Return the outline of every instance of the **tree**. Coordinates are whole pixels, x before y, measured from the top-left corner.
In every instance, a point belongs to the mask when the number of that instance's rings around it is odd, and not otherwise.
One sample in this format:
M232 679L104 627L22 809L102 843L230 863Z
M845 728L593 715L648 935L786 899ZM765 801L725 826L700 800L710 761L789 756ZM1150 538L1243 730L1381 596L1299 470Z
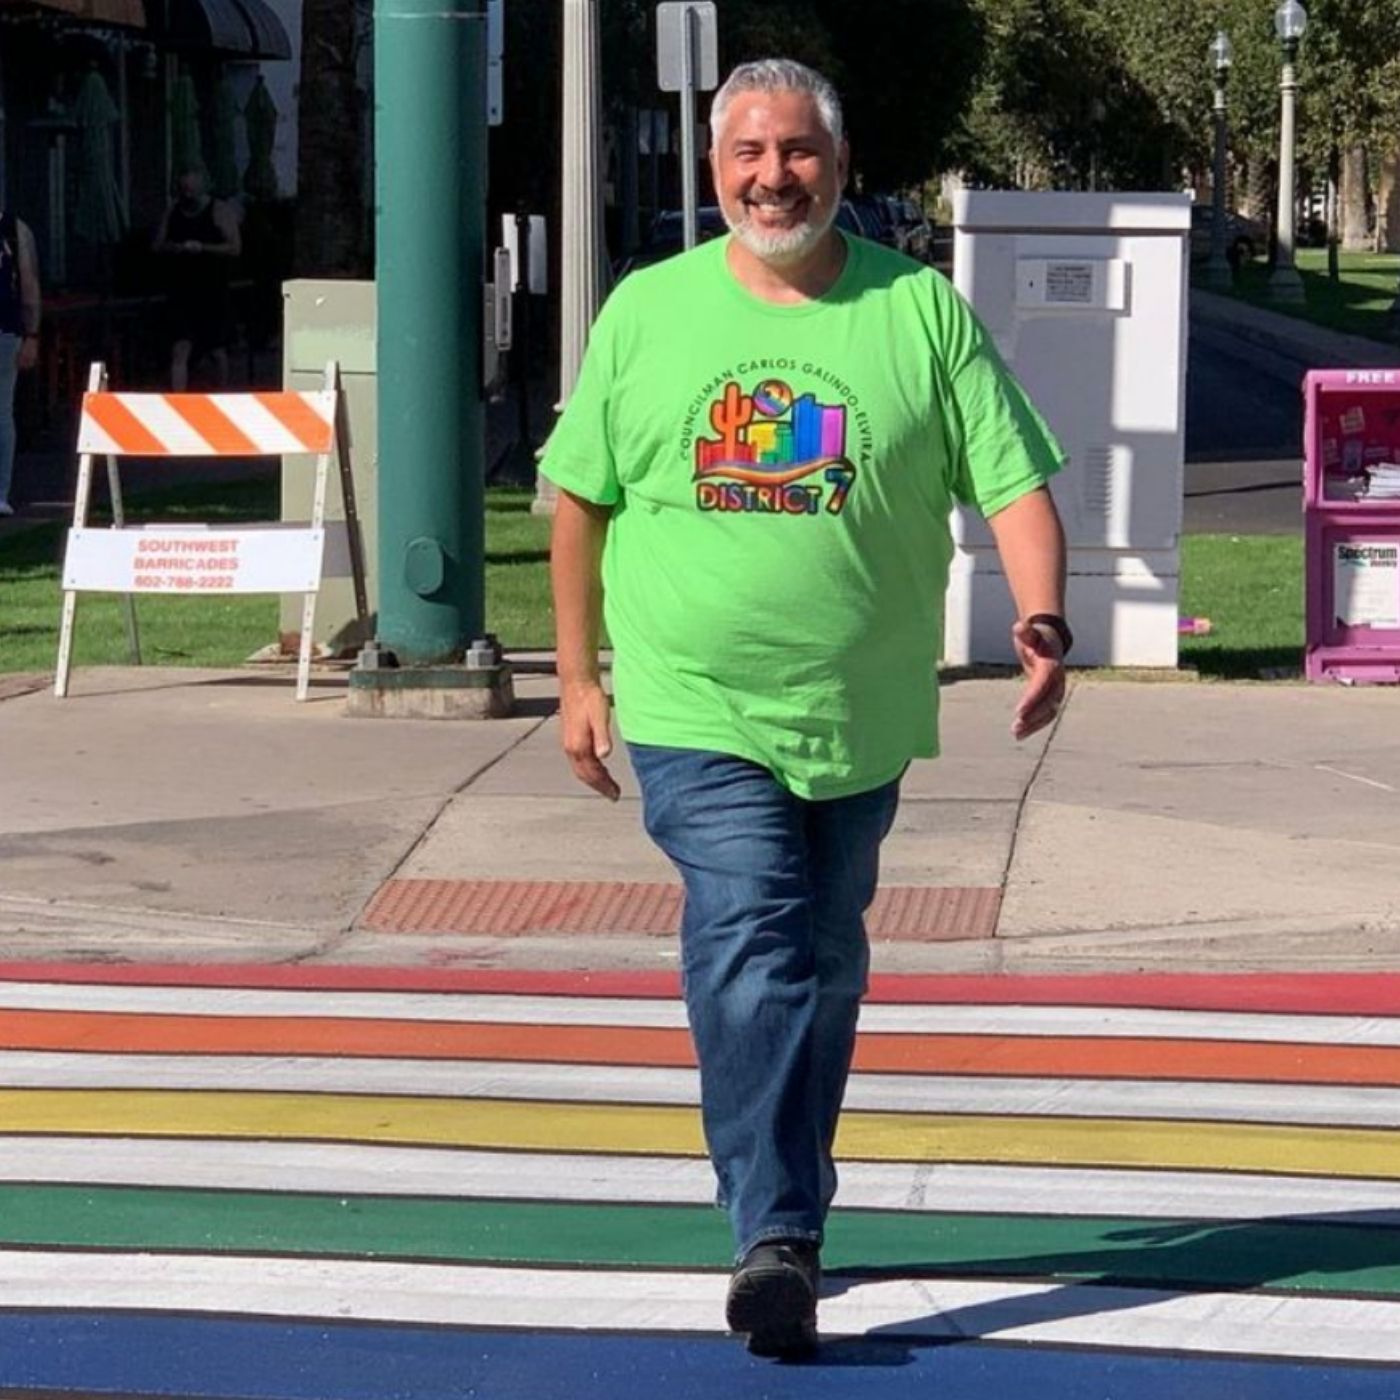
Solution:
M1159 185L1164 169L1176 158L1181 142L1171 119L1171 103L1154 95L1141 73L1134 72L1118 19L1103 0L976 0L987 38L984 60L956 148L962 164L975 180L1000 184L1081 187L1091 184L1125 188Z
M298 97L298 187L295 229L295 268L301 277L365 277L373 273L364 192L369 169L364 137L364 95L359 79L361 51L369 35L369 19L362 0L302 0L301 76Z
M821 60L842 92L855 169L867 188L879 191L921 183L945 165L950 141L971 98L985 43L984 24L972 0L885 0L876 7L853 5L847 0L815 0L811 8L822 23L833 57Z

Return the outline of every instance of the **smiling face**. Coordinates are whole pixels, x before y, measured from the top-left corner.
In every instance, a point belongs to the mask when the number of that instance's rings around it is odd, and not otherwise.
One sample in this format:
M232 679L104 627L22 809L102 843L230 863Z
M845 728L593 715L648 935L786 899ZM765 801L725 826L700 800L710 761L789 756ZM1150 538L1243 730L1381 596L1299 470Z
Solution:
M817 104L809 94L790 90L741 92L731 101L711 157L715 186L724 217L735 238L762 261L779 267L801 262L821 244L836 217L846 177L847 153L844 141L839 148L822 120Z

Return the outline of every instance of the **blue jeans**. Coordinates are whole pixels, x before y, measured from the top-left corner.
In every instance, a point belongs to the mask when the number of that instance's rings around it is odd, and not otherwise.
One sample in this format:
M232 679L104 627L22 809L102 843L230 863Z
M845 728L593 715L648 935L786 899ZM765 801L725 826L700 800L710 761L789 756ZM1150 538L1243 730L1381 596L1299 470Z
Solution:
M22 341L20 336L0 332L0 503L9 501L15 451L14 401L17 376L17 361Z
M740 1257L762 1239L789 1238L819 1242L836 1185L832 1146L851 1060L861 997L865 990L870 955L862 917L876 890L879 846L892 824L898 800L898 780L859 795L824 801L804 801L780 785L769 771L747 760L714 752L628 745L643 796L645 829L680 872L686 889L681 939L684 996L701 1073L702 1114L707 1144Z

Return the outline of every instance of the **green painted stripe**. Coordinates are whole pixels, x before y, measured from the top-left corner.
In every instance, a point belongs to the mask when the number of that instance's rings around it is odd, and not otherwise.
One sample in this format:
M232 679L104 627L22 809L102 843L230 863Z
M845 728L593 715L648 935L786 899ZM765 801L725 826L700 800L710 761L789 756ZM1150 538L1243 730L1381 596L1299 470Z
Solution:
M556 1265L727 1268L730 1250L727 1224L718 1210L691 1206L618 1206L59 1186L0 1186L0 1242L19 1246L273 1253ZM1096 1217L981 1216L837 1211L832 1216L824 1261L831 1270L935 1271L963 1276L1044 1277L1225 1289L1261 1287L1400 1295L1400 1233L1371 1224L1133 1220Z

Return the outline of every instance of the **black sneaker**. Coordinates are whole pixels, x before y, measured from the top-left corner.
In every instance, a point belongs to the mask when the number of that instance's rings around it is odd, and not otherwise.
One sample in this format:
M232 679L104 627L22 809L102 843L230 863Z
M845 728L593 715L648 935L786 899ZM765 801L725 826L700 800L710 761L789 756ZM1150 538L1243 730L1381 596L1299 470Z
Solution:
M817 1344L816 1313L821 1274L818 1246L804 1241L779 1240L762 1242L749 1251L731 1276L725 1316L731 1332L746 1335L749 1352L759 1356L794 1358L809 1354Z

